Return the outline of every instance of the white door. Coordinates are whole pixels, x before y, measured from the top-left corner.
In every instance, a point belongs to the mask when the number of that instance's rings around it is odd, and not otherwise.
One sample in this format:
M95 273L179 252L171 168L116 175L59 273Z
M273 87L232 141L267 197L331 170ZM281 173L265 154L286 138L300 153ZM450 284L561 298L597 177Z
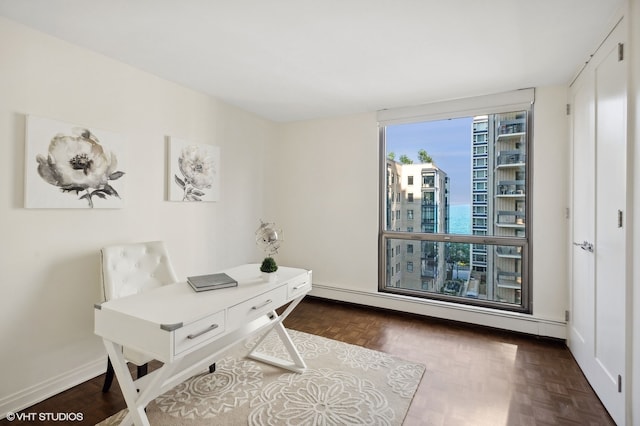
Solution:
M626 121L627 65L621 57L619 45L625 35L622 22L600 48L580 77L572 87L573 117L573 212L572 235L574 244L572 254L571 314L568 343L571 350L590 383L617 424L625 425L625 397L626 323L626 309L625 304L627 289L626 261L626 233L624 216L626 207Z
M588 247L595 241L595 132L595 80L592 73L583 73L580 78L572 87L571 95L572 119L572 193L573 197L572 208L572 239L574 243L572 251L572 276L570 300L570 314L568 344L574 356L583 369L593 357L592 351L594 335L595 277L595 257Z

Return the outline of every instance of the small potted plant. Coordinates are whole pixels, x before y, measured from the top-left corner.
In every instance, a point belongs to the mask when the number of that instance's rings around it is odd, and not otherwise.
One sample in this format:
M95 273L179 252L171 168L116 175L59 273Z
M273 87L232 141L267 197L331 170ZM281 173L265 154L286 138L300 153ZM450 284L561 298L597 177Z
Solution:
M272 280L275 276L273 273L277 271L278 267L276 262L273 257L269 257L265 257L260 267L260 269L263 274L263 278L268 281Z

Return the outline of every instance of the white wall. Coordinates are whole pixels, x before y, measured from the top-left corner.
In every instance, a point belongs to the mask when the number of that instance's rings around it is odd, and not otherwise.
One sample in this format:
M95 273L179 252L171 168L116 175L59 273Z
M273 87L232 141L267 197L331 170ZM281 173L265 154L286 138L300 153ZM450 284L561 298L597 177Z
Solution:
M347 288L365 291L377 289L378 171L378 133L375 113L289 124L283 128L270 161L267 178L270 195L266 208L270 218L276 221L283 230L285 240L278 256L279 263L313 269L314 284L343 286Z
M264 155L278 130L274 124L205 96L127 66L0 18L0 235L1 241L0 272L0 416L102 372L106 362L104 347L93 333L93 304L99 301L98 249L103 245L131 241L166 240L179 277L259 260L253 234L263 216L263 193ZM119 133L128 145L127 158L125 208L114 210L24 209L25 114L32 114ZM165 136L171 136L221 146L222 170L221 202L213 203L177 203L165 201L166 175Z
M267 201L267 212L283 228L286 239L280 254L279 262L314 269L314 294L319 296L498 327L542 335L565 338L564 313L567 306L566 261L566 218L568 175L568 129L565 109L567 92L565 86L536 89L533 141L534 158L533 187L533 315L514 314L484 309L474 309L433 301L412 301L405 297L377 294L377 271L378 193L378 133L375 113L287 124L277 142L276 154L272 158L267 181L278 193Z

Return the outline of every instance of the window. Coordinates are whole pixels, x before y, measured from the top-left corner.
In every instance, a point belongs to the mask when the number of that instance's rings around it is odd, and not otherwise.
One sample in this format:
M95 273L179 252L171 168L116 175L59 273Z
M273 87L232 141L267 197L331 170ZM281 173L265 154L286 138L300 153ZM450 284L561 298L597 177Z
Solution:
M476 228L486 228L487 226L487 218L478 218L474 217L472 223L473 227Z
M484 121L482 121L473 124L473 131L476 132L486 132L488 129L488 123Z
M488 211L486 205L473 205L473 215L486 216Z
M474 168L481 167L486 167L488 163L488 159L486 158L474 158L473 160L473 164Z
M474 181L473 184L473 190L476 191L486 191L487 189L487 182L485 181Z
M474 144L483 144L487 142L487 134L485 133L483 134L474 134L473 137Z
M380 208L379 291L521 312L531 312L530 265L531 247L528 225L531 221L529 149L533 90L523 90L509 93L421 106L380 111L378 115L380 126L381 177L387 179L381 187ZM414 176L421 176L421 188L408 193L394 207L419 226L407 226L404 231L398 231L398 224L386 222L392 199L390 189L402 181L412 186ZM405 243L406 253L398 251L395 259L386 259L387 248ZM406 272L395 277L389 275L389 270L399 272L398 260L406 264ZM413 162L394 161L402 156Z
M487 194L473 194L473 201L474 205L477 204L486 204L487 200Z
M477 146L473 147L473 154L476 155L486 155L488 151L486 145L479 145L481 146Z
M425 191L427 192L423 192L423 204L428 205L434 204L435 200L435 192L431 192Z
M481 170L473 170L473 178L476 179L486 179L488 176L488 171L485 169Z

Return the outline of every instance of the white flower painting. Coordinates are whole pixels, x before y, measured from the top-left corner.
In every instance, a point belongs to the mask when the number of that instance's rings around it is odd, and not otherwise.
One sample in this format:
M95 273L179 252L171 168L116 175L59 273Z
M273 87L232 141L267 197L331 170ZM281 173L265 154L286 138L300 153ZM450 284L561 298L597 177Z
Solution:
M220 163L220 149L216 146L205 144L198 144L175 138L171 138L169 144L169 171L168 176L169 200L173 201L194 202L219 201Z
M111 133L40 117L27 116L25 208L120 208L123 204L122 196L124 187L125 173L116 153L122 150L116 148L122 144L121 137Z

